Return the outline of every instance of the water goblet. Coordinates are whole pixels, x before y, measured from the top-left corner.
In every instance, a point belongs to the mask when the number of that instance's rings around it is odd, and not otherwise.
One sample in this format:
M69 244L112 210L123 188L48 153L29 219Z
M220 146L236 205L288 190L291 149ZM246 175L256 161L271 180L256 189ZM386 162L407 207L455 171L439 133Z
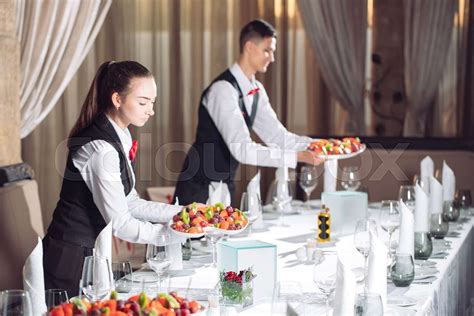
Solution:
M109 295L113 288L113 280L111 271L111 267L107 258L99 256L89 256L84 259L81 282L80 284L82 291L89 300L93 302L103 299Z
M354 315L359 316L383 315L383 307L382 300L380 295L375 293L359 293L357 296L355 305L354 310Z
M243 192L241 199L240 210L244 212L247 216L249 223L248 233L250 236L253 224L253 223L262 217L262 213L263 209L261 202L260 197L258 193L253 193Z
M68 302L69 299L66 290L62 289L49 289L45 291L45 301L47 309L48 310L49 310L53 307L60 305L66 302Z
M21 315L28 316L34 316L33 312L30 297L28 292L23 290L7 290L0 292L0 315L11 316Z
M359 172L359 168L358 168L354 166L346 166L342 168L341 177L341 186L346 190L351 191L355 191L359 188L361 184Z
M470 190L466 189L458 189L456 192L455 196L455 200L457 203L459 207L464 213L465 214L469 215L473 215L473 214L470 210L472 203L471 193Z
M301 171L299 177L299 184L300 186L304 191L306 195L306 199L305 203L306 209L310 209L309 204L310 197L311 193L317 186L318 182L317 174L316 170L318 170L313 166L304 165L301 169Z
M399 194L398 199L403 201L410 211L414 212L415 206L415 189L413 185L401 185L399 190Z
M131 291L133 282L133 275L131 263L128 261L124 261L120 262L112 262L112 272L116 291L120 293L127 293Z
M359 252L364 256L364 280L367 272L367 264L370 248L370 231L371 231L378 236L377 225L375 221L371 219L365 219L357 221L354 236L354 245Z
M287 209L291 208L292 194L292 190L291 183L286 180L277 180L276 183L272 198L272 202L275 208L280 214L279 219L278 226L285 227L289 226L284 222L284 214Z

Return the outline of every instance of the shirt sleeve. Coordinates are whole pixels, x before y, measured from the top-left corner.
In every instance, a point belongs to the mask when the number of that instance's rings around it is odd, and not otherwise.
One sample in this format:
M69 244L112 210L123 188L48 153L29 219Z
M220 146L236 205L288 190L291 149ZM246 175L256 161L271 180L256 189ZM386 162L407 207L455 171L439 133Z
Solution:
M314 139L304 136L300 136L288 131L278 119L276 114L271 105L267 94L263 86L258 83L259 89L259 102L253 128L255 132L267 146L273 146L298 151L306 149L309 144Z
M92 193L94 202L104 219L107 223L112 222L113 235L130 242L139 243L148 243L157 244L156 236L166 227L160 224L153 224L145 220L156 219L161 222L166 222L171 218L169 213L159 214L162 210L160 203L155 203L154 208L151 204L144 208L142 203L138 202L134 197L130 197L133 207L133 212L129 208L129 201L124 192L124 187L121 180L120 165L119 157L117 152L111 145L104 141L100 140L96 140L81 147L73 157L73 163L80 172L87 186ZM134 213L142 215L140 219L133 216ZM158 215L146 215L150 213L155 213Z
M176 214L181 210L182 210L183 206L177 205L172 205L158 202L150 201L145 200L139 197L138 193L136 191L134 187L127 197L128 204L129 210L134 217L145 221L166 223Z
M295 149L287 149L274 146L265 146L258 144L252 140L238 103L238 94L234 87L229 83L225 81L218 81L211 86L205 100L204 105L230 151L235 159L244 164L272 167L286 167L295 168L297 163L296 154ZM260 115L265 113L258 113Z

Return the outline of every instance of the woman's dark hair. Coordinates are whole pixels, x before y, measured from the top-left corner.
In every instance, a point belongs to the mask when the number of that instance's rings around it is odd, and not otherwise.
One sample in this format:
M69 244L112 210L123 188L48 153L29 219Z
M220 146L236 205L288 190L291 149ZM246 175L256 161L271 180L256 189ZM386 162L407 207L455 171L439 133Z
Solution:
M277 36L275 28L269 23L263 20L259 19L260 20L254 20L245 25L242 29L240 33L240 38L239 43L240 49L240 53L242 53L246 42L250 40L256 39L260 40L268 37L272 37L276 38Z
M118 62L108 61L102 64L98 69L82 107L80 115L74 126L70 131L69 138L77 136L84 129L91 125L98 115L104 113L113 109L113 104L111 98L112 94L116 92L125 97L128 93L130 83L133 78L153 77L151 73L146 67L135 61L122 61Z

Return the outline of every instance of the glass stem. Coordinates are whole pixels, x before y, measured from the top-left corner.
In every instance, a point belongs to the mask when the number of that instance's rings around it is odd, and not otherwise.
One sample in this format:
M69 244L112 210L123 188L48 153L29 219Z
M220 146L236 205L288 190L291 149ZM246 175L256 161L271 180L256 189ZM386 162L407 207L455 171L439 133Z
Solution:
M364 283L365 285L367 274L367 267L368 257L368 253L366 256L364 253ZM366 293L366 288L364 284L364 293Z
M305 191L306 195L306 199L305 203L307 211L308 210L310 210L309 202L310 198L310 193L312 192Z
M217 265L217 259L216 246L216 242L211 236L212 249L213 263L213 267L216 267Z
M391 264L392 258L391 242L391 240L392 236L393 232L394 231L390 231L389 234L388 252L390 261Z
M327 295L326 298L326 309L325 307L326 312L326 316L329 316L329 303L330 295Z

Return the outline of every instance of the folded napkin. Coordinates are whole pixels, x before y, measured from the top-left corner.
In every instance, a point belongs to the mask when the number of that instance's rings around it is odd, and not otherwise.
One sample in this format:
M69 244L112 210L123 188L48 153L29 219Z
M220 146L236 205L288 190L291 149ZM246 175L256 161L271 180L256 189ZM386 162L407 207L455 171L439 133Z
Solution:
M104 266L99 265L98 269L93 270L94 275L97 275L96 279L102 279L103 284L107 284L107 279L108 273L112 273L112 221L110 221L102 230L99 234L95 242L95 246L93 252L94 256L98 256L106 258L108 262L108 267L109 271L106 271Z
M292 198L288 183L289 179L288 168L284 167L282 168L277 168L275 175L275 190L277 191L277 195L280 200L282 204L283 210L286 213L290 213L292 210L291 202ZM281 210L276 210L279 211Z
M453 170L449 167L445 161L443 161L442 179L443 195L443 201L452 201L454 200L455 190L455 176Z
M213 205L220 202L227 206L231 205L231 198L229 190L227 184L221 181L219 182L212 182L209 186L209 198L206 204L211 205Z
M419 184L416 184L415 189L415 194L416 198L415 203L415 232L429 232L430 230L429 221L430 223L429 200L428 195L423 188L420 187Z
M430 181L430 186L429 205L429 209L432 215L433 214L438 214L442 213L443 203L443 187L435 177L431 176Z
M420 177L423 183L427 185L428 189L429 187L430 177L434 175L434 163L431 157L427 156L421 161L420 166Z
M397 253L411 254L414 259L414 217L412 213L408 208L404 202L401 199L399 202L401 213L401 219L399 235L399 243Z
M324 192L332 192L336 191L337 179L337 175L338 163L337 159L332 159L324 162Z
M336 279L336 284L333 314L334 316L341 315L353 315L354 311L355 298L356 292L356 278L354 273L350 264L342 254L345 252L338 250L338 257Z
M43 263L43 254L42 241L38 236L38 242L33 250L26 260L23 269L23 286L25 291L28 291L31 300L32 310L38 315L42 315L46 313L47 309L45 301L45 297Z
M386 281L387 273L387 256L388 250L383 241L371 230L369 233L370 235L370 248L368 262L368 270L365 285L366 292L371 293L378 293L381 297L384 308L386 311L387 291L387 279Z
M169 267L170 270L182 270L183 268L182 251L182 244L187 240L184 238L180 237L175 234L170 233L170 243L167 245L165 247L172 261ZM177 199L174 205L179 205L179 201Z

